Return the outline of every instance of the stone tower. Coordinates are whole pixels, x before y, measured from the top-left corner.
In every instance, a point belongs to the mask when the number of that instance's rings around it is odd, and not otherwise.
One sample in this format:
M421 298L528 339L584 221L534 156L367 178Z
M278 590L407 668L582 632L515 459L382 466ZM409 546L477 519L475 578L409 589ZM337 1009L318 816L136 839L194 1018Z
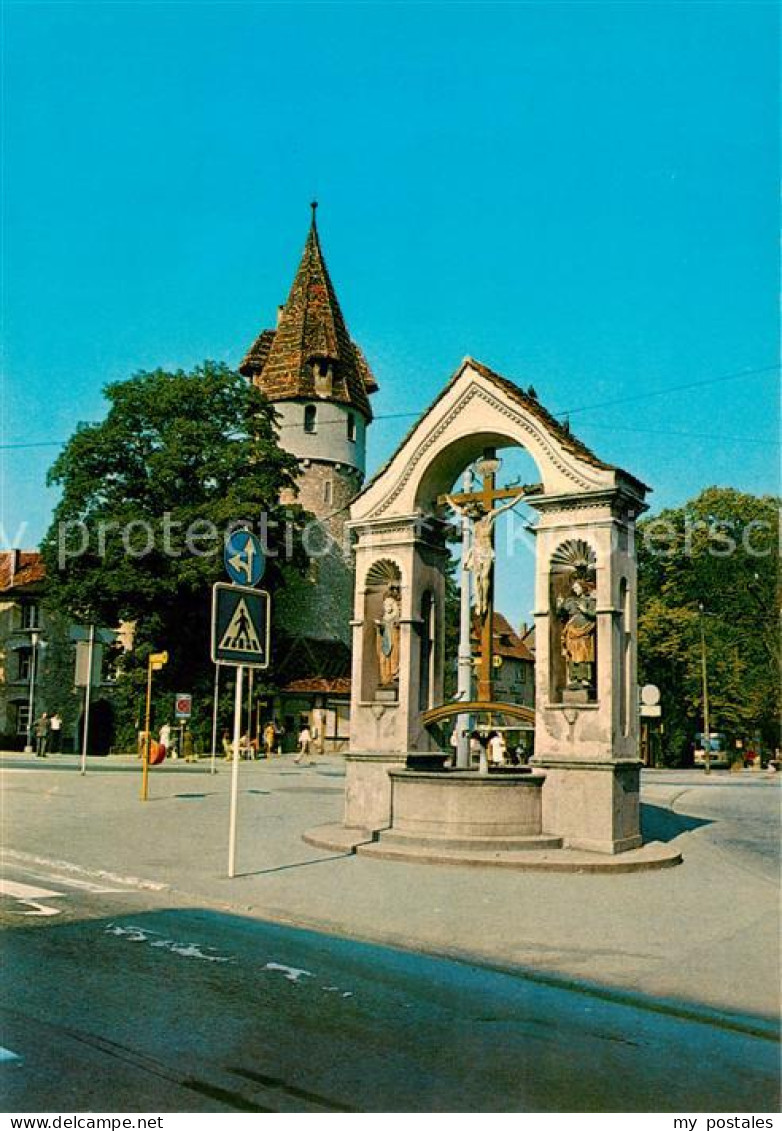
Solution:
M291 584L276 603L280 627L288 638L321 641L339 641L349 648L352 607L352 561L344 540L349 505L361 488L365 473L366 430L373 417L368 397L378 387L359 347L351 340L324 260L316 223L316 204L312 204L312 219L302 257L286 303L278 311L277 328L261 332L238 367L266 396L277 412L280 444L299 460L298 495L281 501L297 503L318 519L332 539L328 553L321 552L328 540L316 531L308 541L314 553L306 583Z

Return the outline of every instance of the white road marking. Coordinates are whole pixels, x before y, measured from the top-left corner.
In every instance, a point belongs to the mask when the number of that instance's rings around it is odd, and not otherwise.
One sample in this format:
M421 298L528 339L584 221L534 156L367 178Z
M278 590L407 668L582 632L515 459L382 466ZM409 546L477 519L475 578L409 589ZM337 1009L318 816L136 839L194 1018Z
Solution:
M60 896L64 893L62 893L39 887L23 884L3 878L0 881L0 894L5 894L17 899L22 899L35 898L39 899Z
M15 1061L22 1059L19 1055L10 1050L0 1046L0 1063Z
M124 927L118 924L109 924L103 932L113 936L124 938L128 941L136 943L147 943L153 948L167 950L181 957L198 959L209 962L226 963L234 961L233 957L205 953L199 945L192 943L179 942L175 940L166 938L151 930L132 926Z
M68 861L50 859L10 849L4 849L3 855L5 860L10 863L30 864L61 872L72 873L105 881L111 883L116 883L145 890L160 891L168 890L169 885L131 876L123 876L104 870L86 868Z
M61 898L63 893L16 882L3 878L0 881L0 895L9 896L31 910L19 912L23 915L47 917L60 914L60 908L47 907L38 901L44 899Z
M263 969L282 973L285 978L294 984L299 982L302 977L314 977L313 973L303 969L299 969L274 962L265 963Z
M87 881L64 876L42 876L30 871L30 874L33 878L42 880L49 879L66 886L87 892L91 894L106 894L121 893L124 889L102 885Z

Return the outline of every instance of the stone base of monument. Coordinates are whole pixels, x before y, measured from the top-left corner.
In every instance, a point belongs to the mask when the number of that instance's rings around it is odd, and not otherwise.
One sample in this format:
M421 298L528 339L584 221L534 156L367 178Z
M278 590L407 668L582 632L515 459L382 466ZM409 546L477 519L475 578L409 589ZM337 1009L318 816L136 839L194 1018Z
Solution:
M587 851L617 854L640 848L643 842L640 833L640 775L641 763L636 760L611 762L583 759L540 759L536 757L531 764L546 775L546 787L543 797L543 828L563 837L568 847Z
M563 780L555 767L485 775L442 767L437 759L413 761L423 768L408 768L405 755L367 752L347 755L345 823L317 827L303 835L306 843L330 850L413 862L500 866L520 869L574 872L626 872L671 866L681 862L681 854L673 847L655 842L642 846L637 831L637 813L629 812L627 795L637 795L637 764L600 772L597 766L580 766L570 792L570 776ZM595 811L595 837L584 823L584 810ZM579 838L568 827L579 809ZM619 806L618 791L626 795Z

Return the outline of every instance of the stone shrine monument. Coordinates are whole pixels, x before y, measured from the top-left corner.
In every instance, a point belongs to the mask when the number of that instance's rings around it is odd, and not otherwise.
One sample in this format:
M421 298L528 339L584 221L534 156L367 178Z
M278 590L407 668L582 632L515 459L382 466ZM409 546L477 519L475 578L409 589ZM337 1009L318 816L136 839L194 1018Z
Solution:
M344 825L313 830L304 837L309 843L407 859L555 866L570 853L605 861L625 853L625 866L655 867L681 859L658 844L641 848L637 719L635 521L645 508L646 486L632 475L601 461L540 405L534 391L522 389L468 357L390 459L352 503L350 525L355 541L356 583L354 613L350 751L347 757ZM493 538L497 517L523 500L536 511L535 598L536 681L535 754L528 768L482 772L465 763L452 769L432 736L432 722L467 717L484 731L503 717L532 720L531 709L495 701L492 687ZM443 703L445 570L450 556L445 537L465 518L473 533L463 562L470 573L481 638L476 694ZM523 447L536 463L540 483L503 489L495 484L498 448ZM477 489L455 494L453 485L467 467L478 473Z

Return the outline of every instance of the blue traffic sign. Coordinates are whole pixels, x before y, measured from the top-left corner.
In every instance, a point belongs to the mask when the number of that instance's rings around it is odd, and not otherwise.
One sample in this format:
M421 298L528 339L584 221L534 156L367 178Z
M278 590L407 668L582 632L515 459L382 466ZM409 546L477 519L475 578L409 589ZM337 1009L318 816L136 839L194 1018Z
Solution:
M258 538L251 532L244 528L233 532L227 540L224 551L224 562L227 574L233 583L239 585L256 586L262 578L265 570L265 558Z
M270 598L268 592L250 587L217 583L213 588L212 630L211 653L213 662L231 666L243 666L267 668L269 664L270 622Z

